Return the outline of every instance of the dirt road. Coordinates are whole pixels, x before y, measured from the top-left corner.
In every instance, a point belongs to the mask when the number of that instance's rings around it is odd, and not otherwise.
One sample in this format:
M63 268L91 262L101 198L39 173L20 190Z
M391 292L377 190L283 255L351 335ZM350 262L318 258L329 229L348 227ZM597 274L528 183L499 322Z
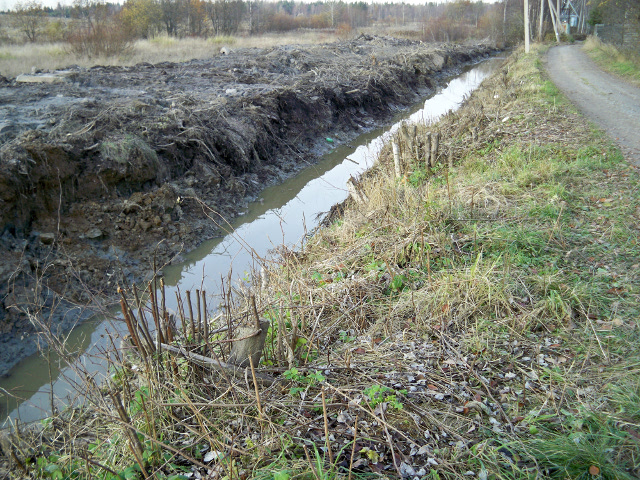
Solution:
M618 143L627 159L633 161L636 165L640 165L640 89L631 85L620 79L603 71L584 53L579 45L569 45L552 48L549 52L547 69L552 80L557 86L580 110L608 133Z

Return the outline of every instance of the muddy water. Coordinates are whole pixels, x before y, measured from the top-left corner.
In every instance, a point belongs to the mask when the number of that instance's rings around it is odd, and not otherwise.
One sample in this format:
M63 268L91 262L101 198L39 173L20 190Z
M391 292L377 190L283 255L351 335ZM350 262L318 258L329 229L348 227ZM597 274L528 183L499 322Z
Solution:
M372 165L388 137L398 129L403 121L432 122L449 110L457 108L466 95L475 89L499 64L500 59L494 58L472 67L438 90L433 96L410 111L405 111L392 126L364 133L348 145L339 146L321 160L280 185L264 189L260 200L250 205L246 214L234 220L226 229L228 233L225 237L204 242L200 247L187 254L183 264L164 268L168 308L175 308L175 287L179 287L181 291L203 289L209 293L219 292L221 279L232 269L234 279L240 279L253 268L260 269L258 259L266 257L270 250L283 244L291 248L300 247L305 235L316 227L323 213L347 197L346 182L351 175L356 176ZM71 387L78 379L72 368L62 368L62 361L52 354L49 362L43 356L34 356L23 361L13 369L9 378L0 380L0 420L19 418L23 423L45 418L52 404L51 385L53 383L53 400L58 406L74 401ZM66 343L78 353L77 361L99 377L105 374L104 351L111 349L107 332L126 330L122 322L101 320L82 324L70 333ZM11 392L25 400L21 403L4 394L3 390ZM209 305L215 306L217 302L214 297Z

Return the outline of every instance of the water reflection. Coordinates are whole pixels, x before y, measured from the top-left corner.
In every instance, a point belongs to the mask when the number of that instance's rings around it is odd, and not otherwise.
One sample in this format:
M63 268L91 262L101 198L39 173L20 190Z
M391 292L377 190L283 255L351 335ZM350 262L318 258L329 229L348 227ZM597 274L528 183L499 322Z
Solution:
M322 214L347 197L346 182L350 176L357 176L372 165L389 136L399 129L403 120L399 119L390 127L376 130L363 134L352 142L355 147L339 146L315 165L310 166L282 184L263 190L261 201L251 204L247 212L226 226L229 232L226 236L204 242L201 246L186 255L183 264L164 268L168 308L176 309L175 290L177 285L182 290L203 289L210 294L220 291L220 280L233 268L235 278L241 278L246 271L259 267L257 259L267 256L268 251L282 244L295 248L302 240L305 234L317 226ZM15 392L24 398L31 397L19 406L15 400L4 395L0 397L0 418L6 418L6 412L11 412L10 418L27 422L43 418L50 410L51 400L49 368L45 357L35 356L24 360L12 372L10 378L0 380L0 388ZM412 111L403 113L403 119L428 123L436 120L449 110L455 109L498 65L498 59L492 59L477 65L451 81L434 95ZM105 366L103 350L107 347L107 332L116 330L125 331L126 327L120 322L102 321L82 324L69 335L68 343L79 352L85 352L78 361L97 376L104 375ZM79 379L71 368L60 369L59 360L53 355L51 369L56 401L61 405L73 400L70 396L71 387Z

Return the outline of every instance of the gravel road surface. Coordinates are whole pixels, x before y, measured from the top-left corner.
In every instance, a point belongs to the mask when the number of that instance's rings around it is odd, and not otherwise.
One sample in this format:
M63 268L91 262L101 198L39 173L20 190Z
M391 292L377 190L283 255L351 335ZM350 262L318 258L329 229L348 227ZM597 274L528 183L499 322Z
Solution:
M552 48L548 53L547 68L551 79L557 86L580 110L608 133L618 143L627 159L633 161L636 165L640 165L640 89L627 83L623 80L601 70L582 50L580 45L566 45Z

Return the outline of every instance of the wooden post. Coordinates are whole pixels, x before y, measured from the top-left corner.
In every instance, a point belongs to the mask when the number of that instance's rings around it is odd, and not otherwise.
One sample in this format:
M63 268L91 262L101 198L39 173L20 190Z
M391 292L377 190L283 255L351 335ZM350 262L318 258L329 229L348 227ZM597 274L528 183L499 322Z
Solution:
M427 167L432 167L431 158L432 136L431 132L428 132L426 136L426 141L424 149L425 149L425 163Z
M434 166L436 165L438 157L439 143L440 137L440 133L436 132L433 136L432 148L431 157L431 165Z
M354 178L350 177L347 181L346 185L348 191L350 195L354 200L358 204L364 204L366 201L366 197L363 193L359 192L358 186Z
M450 147L448 157L448 165L449 169L452 169L453 167L453 149L454 148Z
M402 176L402 166L401 161L398 144L394 141L392 143L392 148L394 161L395 173L396 178L401 178Z
M250 364L249 360L250 356L255 366L259 364L270 324L269 321L262 319L260 322L260 329L256 330L255 325L250 327L240 327L234 330L237 340L234 341L229 359L229 363L245 368Z

